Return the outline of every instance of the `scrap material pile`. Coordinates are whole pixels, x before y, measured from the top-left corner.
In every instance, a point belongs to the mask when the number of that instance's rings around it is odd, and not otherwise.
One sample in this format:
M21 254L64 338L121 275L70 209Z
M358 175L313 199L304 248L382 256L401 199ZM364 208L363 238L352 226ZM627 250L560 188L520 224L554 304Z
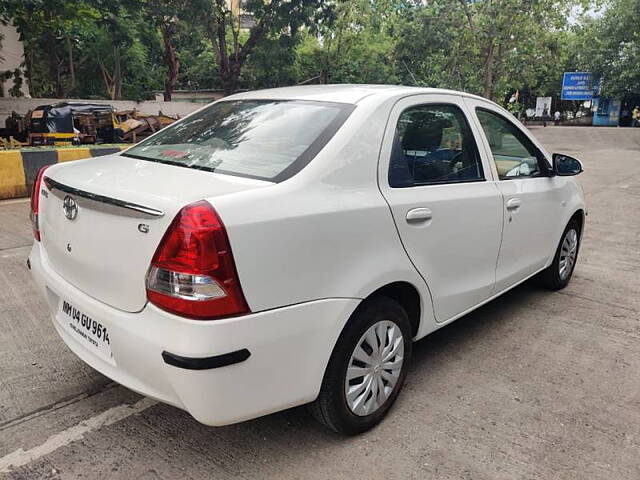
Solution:
M6 121L6 129L0 129L0 148L18 148L24 146L55 145L67 145L136 142L152 134L177 120L179 118L165 115L161 112L156 115L142 114L136 110L116 111L111 105L76 102L64 102L52 105L42 105L22 116L14 112Z
M160 112L156 115L152 115L142 114L136 110L116 111L115 116L117 128L121 131L121 141L134 143L152 134L177 120L176 118L165 115Z

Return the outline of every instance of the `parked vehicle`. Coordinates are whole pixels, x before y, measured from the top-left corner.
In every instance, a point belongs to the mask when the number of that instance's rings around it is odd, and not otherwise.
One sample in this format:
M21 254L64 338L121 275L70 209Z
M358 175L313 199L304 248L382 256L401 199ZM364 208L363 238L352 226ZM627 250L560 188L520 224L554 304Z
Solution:
M580 161L561 154L548 155L538 141L504 109L480 97L452 91L408 87L327 85L286 88L244 93L224 98L182 119L122 153L52 166L39 172L31 200L35 241L29 259L34 278L48 301L55 328L72 351L103 374L136 391L186 410L203 424L226 425L309 402L317 419L338 432L354 434L370 429L388 413L405 380L413 342L469 312L533 276L551 290L566 287L575 266L586 214L582 190L572 176L583 171Z
M63 102L52 105L40 105L28 114L29 133L28 137L30 145L68 145L78 143L110 143L114 141L114 108L110 105L79 102Z

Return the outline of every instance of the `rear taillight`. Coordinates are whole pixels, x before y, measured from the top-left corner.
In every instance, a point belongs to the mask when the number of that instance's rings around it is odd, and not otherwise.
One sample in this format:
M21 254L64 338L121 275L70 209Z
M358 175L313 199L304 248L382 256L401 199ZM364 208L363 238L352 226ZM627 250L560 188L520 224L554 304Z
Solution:
M226 230L221 220L211 205L204 200L186 206L176 215L155 252L147 277L147 296L150 302L163 309L182 316L198 319L211 319L246 313L249 311L240 285Z
M48 166L47 164L39 169L35 180L33 186L31 194L31 206L30 217L32 225L33 232L35 240L40 241L41 239L38 220L39 211L40 195L41 186L43 175Z

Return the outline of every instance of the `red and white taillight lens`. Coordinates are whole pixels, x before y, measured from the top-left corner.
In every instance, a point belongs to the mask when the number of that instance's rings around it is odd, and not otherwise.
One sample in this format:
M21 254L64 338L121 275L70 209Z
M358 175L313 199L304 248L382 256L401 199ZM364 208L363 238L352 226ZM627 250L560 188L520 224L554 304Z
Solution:
M31 203L30 220L31 220L34 237L36 241L41 241L38 218L39 213L40 193L43 176L45 171L48 167L48 164L39 169L34 182L31 193Z
M160 308L178 315L196 319L211 319L241 314L249 312L239 281L227 234L223 223L211 205L204 200L186 206L176 215L155 252L147 278L147 296L149 301Z

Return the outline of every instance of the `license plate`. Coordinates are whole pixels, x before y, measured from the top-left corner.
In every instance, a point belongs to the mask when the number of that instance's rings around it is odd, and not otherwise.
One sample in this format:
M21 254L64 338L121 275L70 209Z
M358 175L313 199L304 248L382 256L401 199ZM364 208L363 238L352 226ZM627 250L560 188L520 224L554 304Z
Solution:
M111 348L109 333L108 328L80 310L66 300L60 301L60 309L58 319L62 326L69 334L75 338L87 348L109 362L114 364Z

